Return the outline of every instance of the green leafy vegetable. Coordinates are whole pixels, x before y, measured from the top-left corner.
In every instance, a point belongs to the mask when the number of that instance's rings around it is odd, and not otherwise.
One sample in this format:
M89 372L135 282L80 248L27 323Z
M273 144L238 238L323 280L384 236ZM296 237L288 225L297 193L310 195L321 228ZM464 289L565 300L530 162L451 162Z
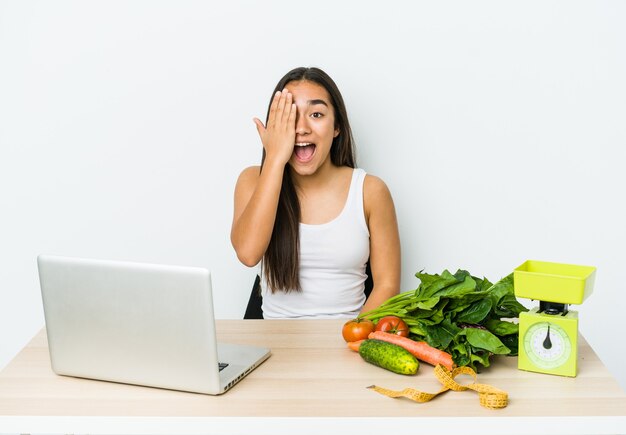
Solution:
M486 350L494 354L510 354L510 349L505 346L497 337L486 329L472 328L467 328L460 332L465 334L470 345L477 349L481 349Z
M473 303L468 307L458 314L456 318L457 321L466 323L477 324L484 320L490 312L493 304L491 298L483 298Z
M518 317L519 313L528 310L515 298L513 284L513 273L493 284L486 278L476 278L464 270L458 270L454 275L446 269L440 274L415 273L420 282L416 290L402 293L387 300L379 307L360 316L376 321L387 315L394 315L403 319L409 327L412 338L419 341L425 341L432 346L450 353L458 366L470 366L476 370L476 363L488 368L491 355L517 355L519 326L510 320Z

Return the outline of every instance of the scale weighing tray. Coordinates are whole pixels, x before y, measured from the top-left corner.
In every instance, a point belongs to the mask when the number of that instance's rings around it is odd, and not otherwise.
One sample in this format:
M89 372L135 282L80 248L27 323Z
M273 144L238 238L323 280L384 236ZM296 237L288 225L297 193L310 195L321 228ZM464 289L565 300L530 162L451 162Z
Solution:
M528 260L514 270L514 281L515 295L521 298L566 304L580 304L593 292L596 267L566 264L532 260Z

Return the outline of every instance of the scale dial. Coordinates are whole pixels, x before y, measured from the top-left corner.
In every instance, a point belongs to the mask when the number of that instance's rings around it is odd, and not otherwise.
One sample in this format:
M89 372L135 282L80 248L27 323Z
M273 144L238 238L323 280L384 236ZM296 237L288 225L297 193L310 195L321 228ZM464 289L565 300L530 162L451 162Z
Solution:
M531 362L541 369L555 369L567 362L571 355L572 349L570 338L564 329L555 323L547 322L538 322L529 327L524 337L524 349Z

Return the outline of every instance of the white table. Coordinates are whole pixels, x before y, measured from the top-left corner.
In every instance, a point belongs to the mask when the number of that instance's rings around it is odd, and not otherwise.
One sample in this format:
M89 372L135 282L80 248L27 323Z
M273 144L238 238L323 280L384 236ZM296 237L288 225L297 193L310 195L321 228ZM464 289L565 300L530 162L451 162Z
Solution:
M579 374L575 379L518 371L516 357L495 357L491 367L479 374L478 381L505 391L509 394L509 405L504 409L492 410L481 407L476 392L446 392L429 403L417 403L404 399L391 399L366 388L373 384L396 390L412 387L422 391L437 392L441 386L435 377L431 366L422 363L418 375L410 377L395 374L364 362L357 353L348 350L341 336L341 322L322 320L219 320L217 337L224 341L262 345L272 349L272 356L224 396L211 396L59 376L51 372L45 330L41 331L0 374L0 433L180 433L239 434L406 433L446 433L462 430L483 434L550 433L626 433L626 395L585 340L580 336ZM456 378L461 383L471 382L469 378Z

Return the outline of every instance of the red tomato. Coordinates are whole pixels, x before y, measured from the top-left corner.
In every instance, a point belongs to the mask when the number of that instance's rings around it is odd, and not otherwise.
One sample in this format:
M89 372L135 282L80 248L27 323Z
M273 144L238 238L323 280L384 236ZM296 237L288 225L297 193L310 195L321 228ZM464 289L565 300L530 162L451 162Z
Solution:
M394 334L399 335L404 337L408 337L410 332L408 326L400 317L394 316L387 316L382 318L377 322L375 330Z
M349 321L345 323L343 327L342 332L343 337L346 342L352 342L368 338L369 334L374 331L374 325L372 321L367 319L361 319L357 318Z

